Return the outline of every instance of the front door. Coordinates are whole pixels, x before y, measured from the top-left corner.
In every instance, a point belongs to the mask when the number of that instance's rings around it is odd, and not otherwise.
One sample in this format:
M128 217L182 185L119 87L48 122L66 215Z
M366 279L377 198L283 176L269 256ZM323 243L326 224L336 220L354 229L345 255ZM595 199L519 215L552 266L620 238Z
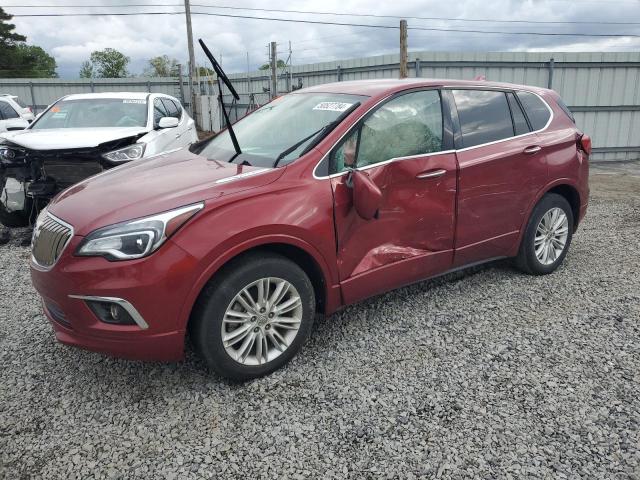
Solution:
M455 154L449 145L452 141L445 133L444 123L439 90L423 90L406 93L393 97L371 112L343 138L330 155L330 172L335 175L331 181L334 194L338 265L344 300L348 303L446 271L452 265L455 221L456 173L457 167ZM366 220L358 216L353 206L353 195L348 169L354 167L365 172L382 191L383 199L376 219Z

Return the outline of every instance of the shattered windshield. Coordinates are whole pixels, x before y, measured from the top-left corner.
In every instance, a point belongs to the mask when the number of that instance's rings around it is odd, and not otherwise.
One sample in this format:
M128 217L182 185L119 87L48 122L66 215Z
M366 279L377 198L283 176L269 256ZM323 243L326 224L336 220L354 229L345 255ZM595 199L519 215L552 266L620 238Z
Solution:
M147 123L147 99L101 98L89 99L63 100L58 102L48 110L33 124L32 129L82 128L121 127L145 127Z
M223 131L202 148L198 153L210 159L225 161L232 160L237 163L247 162L255 166L272 167L281 154L307 137L309 138L283 157L278 164L283 165L299 157L310 142L314 140L314 132L318 132L349 110L353 105L364 101L367 97L362 96L330 93L302 93L298 94L289 94L274 100L236 123L233 126L242 154L235 158L235 152L228 130Z

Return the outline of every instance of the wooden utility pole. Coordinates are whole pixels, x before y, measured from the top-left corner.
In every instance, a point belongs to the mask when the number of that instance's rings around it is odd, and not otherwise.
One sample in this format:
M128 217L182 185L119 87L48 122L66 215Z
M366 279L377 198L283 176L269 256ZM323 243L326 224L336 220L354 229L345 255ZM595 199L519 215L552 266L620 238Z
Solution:
M408 78L408 69L407 36L407 20L401 20L400 23L400 73L399 78Z
M277 42L271 42L270 46L271 46L270 50L271 78L271 99L275 98L277 95Z
M196 68L194 51L193 40L190 6L189 0L184 0L186 19L189 60L189 66L188 70L191 112L191 116L196 120L195 93L193 83L195 76Z

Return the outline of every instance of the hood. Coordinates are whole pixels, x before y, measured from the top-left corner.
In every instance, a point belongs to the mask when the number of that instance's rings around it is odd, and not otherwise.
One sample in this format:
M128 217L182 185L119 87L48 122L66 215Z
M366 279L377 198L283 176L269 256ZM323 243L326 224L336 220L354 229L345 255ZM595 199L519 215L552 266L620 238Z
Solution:
M73 226L76 234L84 236L97 228L158 213L205 200L271 183L281 175L286 167L267 169L215 161L194 154L185 149L175 152L135 161L104 172L83 181L62 192L52 200L48 208L50 212Z
M35 129L30 129L7 132L3 132L0 136L9 140L14 143L26 148L34 150L50 150L84 148L93 148L103 143L147 133L146 127L110 127L108 128L79 128L45 129L41 130Z

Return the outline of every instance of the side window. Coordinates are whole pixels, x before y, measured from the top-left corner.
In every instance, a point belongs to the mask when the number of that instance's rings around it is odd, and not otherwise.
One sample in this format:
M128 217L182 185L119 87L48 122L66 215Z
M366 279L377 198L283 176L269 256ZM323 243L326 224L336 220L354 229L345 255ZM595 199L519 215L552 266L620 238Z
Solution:
M356 162L357 146L360 132L360 128L359 128L352 132L344 139L339 147L334 152L332 156L332 164L331 173L337 173L342 172L349 168L355 168Z
M2 101L0 101L0 118L5 119L19 118L19 116L17 112L13 109L13 107L6 102Z
M366 118L355 131L348 135L334 152L332 159L332 174L344 171L346 167L354 165L358 167L363 167L396 158L430 153L442 151L443 124L440 94L436 89L405 94L385 103Z
M157 126L158 123L161 118L169 116L169 115L164 106L159 98L158 98L154 100L154 126Z
M530 130L525 117L520 106L517 101L513 93L508 93L507 95L510 108L513 120L514 128L515 135L521 135L529 132Z
M170 101L172 100L166 98L162 98L162 103L164 106L166 111L170 117L174 117L178 119L180 118L177 108L173 101Z
M534 131L540 130L545 127L550 118L550 113L547 107L541 99L536 95L529 92L519 91L517 94L518 98L522 104L532 127Z
M469 147L508 138L514 136L514 129L506 96L504 92L479 90L452 90L455 101L462 133L463 147Z
M174 105L176 109L178 119L181 119L182 115L182 108L179 102L178 102L171 100L170 100Z

